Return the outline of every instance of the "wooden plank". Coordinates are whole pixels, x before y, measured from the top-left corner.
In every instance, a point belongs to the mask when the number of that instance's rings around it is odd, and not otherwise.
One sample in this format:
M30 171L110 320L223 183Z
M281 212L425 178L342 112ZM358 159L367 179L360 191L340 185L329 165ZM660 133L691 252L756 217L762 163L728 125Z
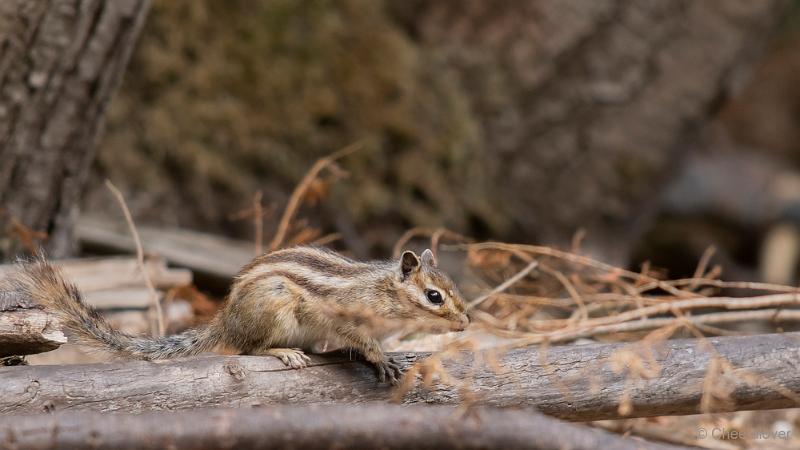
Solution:
M88 304L100 309L119 309L123 308L142 309L148 308L152 304L151 295L147 288L141 272L135 259L128 257L112 257L110 258L90 258L53 261L63 272L67 279L76 284L83 294ZM160 290L191 284L193 274L187 269L168 269L164 260L158 257L145 261L145 267L155 287ZM13 274L15 265L0 265L0 278ZM0 293L0 308L4 301L4 294Z
M246 242L188 230L176 229L163 229L144 226L137 226L145 252L160 255L172 264L190 269L194 272L204 275L227 280L231 278L254 257L253 245ZM137 249L125 223L115 223L95 217L82 216L78 221L76 228L76 234L82 245L122 252L134 253Z
M105 257L103 258L88 258L56 261L67 277L79 286L84 291L100 290L121 287L142 287L146 286L144 279L135 258L125 257ZM145 262L145 268L155 287L159 289L191 284L192 280L191 271L184 269L171 269L166 266L166 262L160 258L147 258Z
M151 335L153 316L144 310L128 310L118 311L108 311L104 312L104 316L114 328L129 334L138 335ZM165 317L165 323L168 328L183 330L191 326L194 319L194 313L192 307L188 302L181 300L177 300L164 305L163 309Z
M104 257L102 258L89 258L56 260L52 262L61 269L69 280L74 283L84 292L104 290L125 287L142 287L146 286L142 275L135 258L127 257ZM165 260L158 258L150 258L145 261L145 267L156 289L162 289L191 284L192 280L192 274L190 270L167 268ZM13 264L0 265L0 279L16 270Z
M149 308L152 304L151 293L148 288L126 288L108 289L96 291L83 292L86 303L97 309L103 310L114 309L127 309L144 310ZM157 290L157 295L160 301L163 297L163 294Z

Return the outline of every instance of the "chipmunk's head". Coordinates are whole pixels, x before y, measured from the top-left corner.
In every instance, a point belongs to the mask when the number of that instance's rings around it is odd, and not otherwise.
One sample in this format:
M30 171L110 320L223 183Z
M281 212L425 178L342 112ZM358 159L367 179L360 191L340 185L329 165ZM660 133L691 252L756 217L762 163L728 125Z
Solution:
M437 262L432 251L427 248L420 257L411 251L405 251L399 261L399 270L401 282L403 287L401 291L408 307L408 316L425 320L436 319L443 325L444 331L463 331L469 323L469 319L466 313L466 304L458 289L449 276L437 267Z

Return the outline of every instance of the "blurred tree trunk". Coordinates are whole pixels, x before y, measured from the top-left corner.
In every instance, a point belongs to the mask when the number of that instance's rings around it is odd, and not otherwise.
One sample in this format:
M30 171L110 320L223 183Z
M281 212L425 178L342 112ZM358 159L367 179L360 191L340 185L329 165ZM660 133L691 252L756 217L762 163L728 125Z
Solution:
M669 1L593 0L494 2L483 0L415 1L388 3L392 13L414 39L427 48L442 67L453 70L483 131L486 189L493 191L498 217L509 219L502 234L564 245L579 228L587 228L588 250L619 262L626 260L629 247L658 204L656 197L686 152L688 142L715 111L776 25L789 2L783 0Z
M117 88L149 6L149 0L1 0L0 5L0 162L0 237L0 258L9 258L18 253L24 244L26 229L47 233L46 246L52 256L64 256L73 251L72 218L93 157L96 140L102 129L104 112L111 95ZM5 235L12 230L19 236Z

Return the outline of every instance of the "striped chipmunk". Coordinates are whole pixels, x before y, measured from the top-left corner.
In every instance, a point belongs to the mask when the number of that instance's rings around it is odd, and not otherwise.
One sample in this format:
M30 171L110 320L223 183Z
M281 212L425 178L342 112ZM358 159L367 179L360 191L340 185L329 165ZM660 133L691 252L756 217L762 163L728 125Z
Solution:
M63 278L59 271L42 258L23 264L17 277L11 277L12 287L56 314L70 333L79 343L96 347L127 357L148 360L168 359L199 354L220 345L234 348L243 354L273 356L294 369L304 368L310 360L305 352L325 342L360 352L375 367L379 381L396 383L402 374L399 366L384 354L380 340L395 331L389 327L366 327L353 317L335 311L357 311L390 321L423 325L427 331L463 331L469 322L463 298L449 276L439 269L433 253L426 249L420 256L406 250L397 261L358 262L328 250L312 247L295 247L260 255L242 268L234 280L224 308L207 324L176 335L161 337L132 336L115 329L93 309L85 304L78 289Z

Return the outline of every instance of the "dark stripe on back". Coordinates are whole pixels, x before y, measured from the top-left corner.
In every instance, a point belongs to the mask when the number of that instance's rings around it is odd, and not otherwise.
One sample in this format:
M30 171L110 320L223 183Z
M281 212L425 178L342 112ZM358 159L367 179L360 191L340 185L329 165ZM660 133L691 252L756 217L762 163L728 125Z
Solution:
M239 274L243 275L258 265L286 262L294 263L326 275L349 277L359 275L371 270L370 266L366 264L356 262L330 251L312 248L298 248L278 251L257 257L242 269ZM340 260L342 263L327 261L324 256L332 256ZM323 253L326 255L318 258L313 252L318 252Z
M253 284L263 282L269 278L280 277L287 279L294 284L315 295L323 297L331 296L342 288L326 286L314 283L305 277L286 271L278 270L280 271L269 271L245 282L239 288L239 292L243 293L249 290Z

